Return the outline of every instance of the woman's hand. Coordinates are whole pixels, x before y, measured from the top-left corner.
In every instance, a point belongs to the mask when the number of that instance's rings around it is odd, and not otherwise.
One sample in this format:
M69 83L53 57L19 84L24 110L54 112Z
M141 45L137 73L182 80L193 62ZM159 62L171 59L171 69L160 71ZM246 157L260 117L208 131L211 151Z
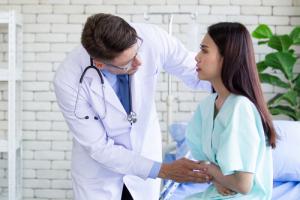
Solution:
M237 193L229 189L214 181L213 182L213 183L219 193L224 196L233 195Z

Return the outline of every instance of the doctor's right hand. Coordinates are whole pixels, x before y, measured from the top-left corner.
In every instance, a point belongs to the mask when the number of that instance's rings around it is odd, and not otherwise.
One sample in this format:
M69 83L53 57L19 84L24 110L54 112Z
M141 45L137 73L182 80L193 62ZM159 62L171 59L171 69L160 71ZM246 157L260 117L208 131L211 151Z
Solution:
M204 166L199 164L199 162L190 160L185 158L181 158L181 159L175 161L171 163L163 163L159 172L158 177L164 179L169 179L178 182L195 182L202 183L211 181L212 178L208 175L206 173L207 169L202 167Z

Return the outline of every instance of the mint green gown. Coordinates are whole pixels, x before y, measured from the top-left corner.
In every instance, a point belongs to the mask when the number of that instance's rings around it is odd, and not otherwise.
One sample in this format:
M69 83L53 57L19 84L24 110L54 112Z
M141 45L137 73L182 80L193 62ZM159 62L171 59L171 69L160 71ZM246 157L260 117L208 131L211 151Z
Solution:
M254 174L253 185L251 190L247 195L238 194L230 196L223 196L219 194L213 184L205 191L201 193L192 194L185 199L189 200L212 199L227 199L250 200L267 200L271 199L272 193L272 160L271 147L266 145L266 140L260 116L254 104L246 97L238 95L230 94L225 101L216 116L214 116L216 94L211 94L201 102L188 126L186 136L188 145L194 158L198 160L208 160L219 166L224 175L230 175L238 171L245 172L249 172Z

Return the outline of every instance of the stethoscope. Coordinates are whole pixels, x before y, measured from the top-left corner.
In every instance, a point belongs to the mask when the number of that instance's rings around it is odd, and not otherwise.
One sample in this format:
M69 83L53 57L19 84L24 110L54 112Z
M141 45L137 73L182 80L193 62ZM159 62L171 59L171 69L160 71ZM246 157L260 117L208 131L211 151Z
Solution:
M105 118L107 114L107 108L105 95L104 88L105 90L104 80L102 74L100 70L94 66L92 57L91 59L90 57L90 66L87 66L82 73L79 80L79 84L77 92L75 104L74 109L74 114L77 119L89 119L91 118L87 115L82 117L77 115L76 111L77 109L78 98L79 96L82 85L82 82L84 77L86 73L89 69L95 69L100 79L101 84L102 92L103 99L104 111L103 115L95 116L94 115L94 120L99 120L99 116L101 120L105 119ZM136 123L137 121L137 116L136 114L132 109L131 90L129 87L129 101L130 111L127 115L127 119L130 124ZM130 87L130 84L128 84L129 86Z

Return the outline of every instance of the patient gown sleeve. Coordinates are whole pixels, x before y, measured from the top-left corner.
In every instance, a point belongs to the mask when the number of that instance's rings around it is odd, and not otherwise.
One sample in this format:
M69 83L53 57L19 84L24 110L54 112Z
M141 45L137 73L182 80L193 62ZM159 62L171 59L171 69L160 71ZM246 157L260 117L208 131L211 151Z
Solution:
M194 158L198 160L207 160L207 159L202 150L201 135L202 126L201 111L200 106L198 106L197 110L196 110L192 119L189 123L186 132L186 138L187 144L190 150L193 157Z
M260 139L258 129L256 123L260 123L260 117L255 107L247 98L242 98L232 104L234 104L231 114L226 114L226 124L224 124L224 130L220 134L219 144L217 149L216 158L218 164L221 170L224 175L229 175L234 173L237 171L255 173L257 164L258 154L260 150L261 142L265 142Z

